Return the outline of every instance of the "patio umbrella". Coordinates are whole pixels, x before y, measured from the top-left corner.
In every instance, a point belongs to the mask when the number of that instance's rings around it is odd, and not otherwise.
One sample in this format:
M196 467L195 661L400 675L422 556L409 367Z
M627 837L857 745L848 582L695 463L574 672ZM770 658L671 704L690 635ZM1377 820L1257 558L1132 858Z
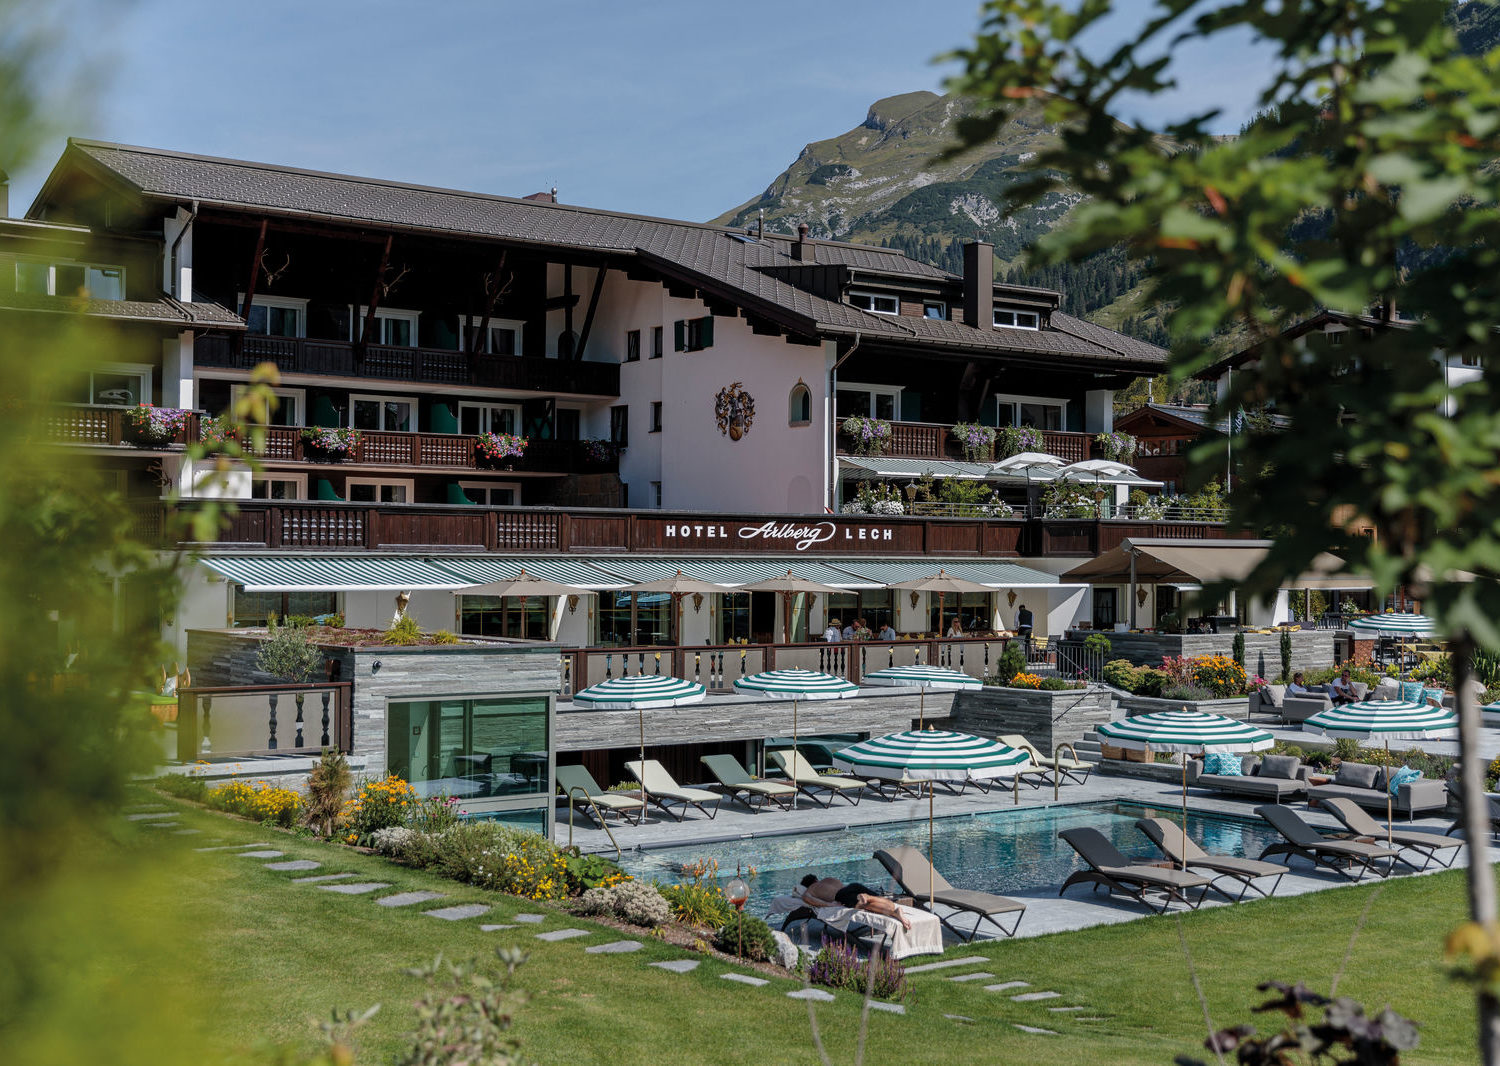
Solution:
M737 591L751 592L755 591L772 592L779 594L783 600L784 618L783 643L791 643L792 624L791 619L793 598L798 594L837 594L844 590L795 576L789 568L784 577L776 577L740 586Z
M955 670L934 666L914 665L906 667L892 667L867 673L862 676L863 683L879 686L900 687L914 687L920 689L919 706L919 729L925 726L925 692L929 689L951 691L982 688L981 680Z
M1483 721L1485 725L1494 726L1500 726L1500 700L1489 704L1483 705L1480 709Z
M838 676L823 672L793 668L789 669L764 671L734 680L734 688L738 691L770 699L791 700L793 708L793 746L794 762L798 749L797 707L800 700L831 700L847 698L858 694L859 687Z
M986 585L949 575L941 568L936 574L928 577L888 584L886 587L890 589L936 592L939 597L938 629L940 637L944 610L944 602L946 595L950 593L960 595L965 592L994 593L993 589Z
M1350 623L1349 627L1353 632L1388 636L1430 636L1436 626L1428 616L1408 613L1391 613L1370 615L1356 619Z
M1455 712L1419 701L1359 701L1316 713L1301 723L1304 730L1321 734L1360 739L1381 739L1384 743L1386 772L1390 769L1389 744L1391 740L1457 739L1458 719ZM1392 797L1388 781L1386 787L1388 845L1392 835Z
M929 799L929 866L933 856L933 782L996 778L1015 774L1032 768L1027 753L996 741L963 733L925 729L899 732L873 738L840 750L834 754L834 765L849 772L898 781L909 779L926 781ZM931 878L929 908L933 905L934 886Z
M676 643L682 645L680 618L682 597L691 594L721 594L726 591L725 587L696 578L687 576L679 569L674 576L628 586L623 590L631 593L633 598L643 593L659 593L671 595L672 621Z
M1272 735L1245 722L1220 715L1184 709L1177 711L1157 712L1109 722L1097 727L1096 732L1120 747L1135 750L1155 749L1190 754L1252 752L1270 748L1274 742ZM1182 761L1182 822L1185 859L1187 836L1187 761L1185 757Z
M592 590L532 576L522 567L514 578L500 580L482 584L454 589L453 595L505 597L519 598L524 613L528 598L565 597L575 595L593 595ZM552 633L552 622L548 618L546 632Z
M644 774L645 753L644 712L646 708L677 707L701 702L706 696L705 685L670 676L637 674L615 678L588 687L574 694L573 701L593 710L637 710L640 733L640 754L643 778L641 782L642 818L648 798Z

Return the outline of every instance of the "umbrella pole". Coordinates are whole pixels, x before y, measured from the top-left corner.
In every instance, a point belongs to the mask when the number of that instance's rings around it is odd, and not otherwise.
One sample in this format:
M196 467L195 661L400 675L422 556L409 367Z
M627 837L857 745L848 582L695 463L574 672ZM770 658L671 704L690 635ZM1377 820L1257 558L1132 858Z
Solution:
M926 685L919 686L919 730L925 729L925 695Z
M640 814L642 824L646 813L648 802L648 793L646 781L647 773L645 762L644 727L644 709L642 705L638 705L638 718L640 735L641 791L642 808Z
M1186 861L1188 852L1187 845L1188 838L1187 825L1187 769L1188 753L1182 752L1182 868L1185 872L1187 866Z
M797 717L797 699L793 698L793 749L792 772L794 779L798 771L798 740ZM793 801L793 809L795 809L797 802L797 798L794 794Z
M1385 756L1385 787L1387 807L1387 819L1388 847L1393 847L1392 839L1393 835L1392 820L1392 799L1390 785L1391 763L1389 753L1389 740L1388 736L1384 738Z
M929 804L929 847L928 851L929 869L929 911L935 906L935 878L932 874L933 866L933 844L934 828L933 805L933 793L934 781L928 780Z

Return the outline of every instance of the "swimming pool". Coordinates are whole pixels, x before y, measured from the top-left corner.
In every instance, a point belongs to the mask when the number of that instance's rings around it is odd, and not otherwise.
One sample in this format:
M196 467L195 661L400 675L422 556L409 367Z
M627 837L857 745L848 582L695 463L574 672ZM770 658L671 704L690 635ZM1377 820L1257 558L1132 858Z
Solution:
M1134 825L1136 819L1153 815L1180 820L1179 807L1099 802L945 817L935 821L933 863L955 886L1009 895L1054 894L1064 878L1084 865L1057 833L1068 828L1088 826L1101 830L1127 856L1159 860L1161 856ZM808 872L890 888L890 878L872 855L876 849L903 844L927 849L928 831L926 818L822 832L776 835L626 853L621 863L633 876L668 883L680 882L683 864L715 860L721 885L735 876L736 868L757 870L756 877L746 877L752 893L746 910L764 916L775 896L787 893ZM1263 822L1189 811L1188 834L1209 852L1256 858L1265 846L1280 839Z

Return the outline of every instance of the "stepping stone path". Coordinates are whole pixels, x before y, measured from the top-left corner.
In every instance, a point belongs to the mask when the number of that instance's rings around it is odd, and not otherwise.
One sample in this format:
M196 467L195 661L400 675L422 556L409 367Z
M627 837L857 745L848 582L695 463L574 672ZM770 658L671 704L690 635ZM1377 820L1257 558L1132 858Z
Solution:
M970 956L951 959L908 968L904 971L908 975L964 965L975 962L989 962L987 958L980 956Z
M392 908L408 906L442 898L446 894L433 891L413 891L390 895L376 900L376 904L383 907Z
M154 812L138 813L129 814L125 816L127 820L137 822L169 818L174 818L176 817L172 812L164 810Z
M1043 1035L1059 1035L1056 1031L1026 1025L1018 1023L1012 1023L1014 1028L1030 1034Z
M491 910L490 905L478 904L465 904L423 912L426 916L449 921L457 921L477 917Z
M1030 987L1029 982L1019 981L1012 981L985 986L985 991L1004 991L1017 988L1023 988Z
M1057 998L1061 998L1061 993L1053 991L1040 991L1036 992L1024 993L1010 997L1013 1002L1029 1002Z
M278 850L261 850L263 851L240 852L237 857L245 857L261 859L281 858L286 854Z
M162 829L175 828L181 824L176 821L149 821L141 823L143 827L157 829Z
M1082 1006L1070 1006L1066 1007L1051 1007L1047 1008L1048 1012L1060 1013L1084 1011L1089 1008Z
M306 871L320 868L322 863L304 859L265 864L264 869L276 871Z
M831 1002L835 1000L835 996L831 993L820 989L809 987L787 993L787 997L802 1000L807 1000L819 1002Z
M513 924L482 924L480 928L482 932L489 932L505 930L516 928L517 926Z
M700 965L700 960L688 960L684 959L650 963L651 966L681 974L690 972Z
M353 873L340 873L292 879L292 884L315 884L343 880L355 876Z
M184 828L175 830L174 835L190 835L202 833L202 830L195 828Z
M720 975L722 979L756 987L764 986L770 982L768 980L738 973L725 973Z
M945 1018L957 1021L966 1022L973 1022L973 1019L969 1017L955 1014L944 1014Z
M254 842L256 843L243 844L223 845L195 848L195 852L208 852L234 850L245 848L250 848L269 847L271 842Z
M545 915L535 914L518 914L514 916L517 922L528 923L542 923L545 919Z
M978 972L960 975L948 978L952 982L959 983L993 978L995 974L981 971Z
M626 940L591 946L585 949L587 954L615 954L635 952L643 946L641 942L630 940Z
M534 938L549 942L555 942L578 937L591 935L589 931L569 928L538 934Z
M390 883L374 882L358 882L360 883L330 884L320 886L321 890L348 895L360 895L391 887Z
M869 1004L871 1009L902 1015L906 1015L906 1007L902 1004L889 1003L875 1000L871 1000Z

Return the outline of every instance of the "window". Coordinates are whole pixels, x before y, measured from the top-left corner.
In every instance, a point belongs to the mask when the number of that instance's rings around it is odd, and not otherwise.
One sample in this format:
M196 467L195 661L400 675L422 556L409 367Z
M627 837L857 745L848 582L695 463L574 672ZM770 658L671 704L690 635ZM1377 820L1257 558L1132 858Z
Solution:
M837 417L841 420L853 415L858 415L888 420L899 419L899 398L901 387L848 382L839 384L836 397Z
M483 334L474 347L474 351L487 354L513 356L519 354L524 321L491 318ZM473 333L483 323L483 316L462 316L460 346L467 350Z
M808 425L811 420L811 398L810 389L801 381L792 389L789 398L789 425L794 426Z
M265 627L272 615L282 619L292 616L318 617L339 612L339 594L332 592L246 592L242 586L236 586L234 596L233 627Z
M625 362L638 362L641 357L641 330L631 330L626 332Z
M578 441L581 436L581 411L576 408L558 407L555 412L554 419L554 436L557 441Z
M650 482L653 498L653 506L657 509L662 509L662 484L659 480Z
M460 632L465 635L543 640L548 639L553 602L553 598L544 596L522 597L473 596L465 595L460 598Z
M626 591L601 591L598 595L598 637L596 643L602 645L650 646L671 643L672 607L670 593L643 593L636 596L632 606L632 595Z
M355 429L400 432L413 432L417 431L416 400L410 397L389 397L378 395L350 394L350 425Z
M300 389L271 388L271 392L276 396L277 402L269 414L267 425L284 426L303 426L303 414L305 399L305 391ZM231 385L231 402L237 406L248 386L238 385Z
M650 358L655 359L662 358L664 350L664 328L661 326L654 326L651 331L652 345Z
M948 316L946 303L941 301L930 301L924 301L923 308L923 317L931 319L946 320Z
M74 263L53 263L30 261L16 262L15 273L15 288L17 293L71 297L84 296L100 300L125 300L125 277L123 267Z
M418 340L418 320L421 312L377 307L370 337L370 343L387 346L416 347ZM368 308L361 307L356 311L351 307L351 340L356 341L361 337Z
M102 364L90 370L83 371L73 377L73 383L62 396L63 401L86 404L132 406L152 400L152 372L149 366L130 364Z
M251 488L251 498L269 500L301 500L306 498L306 475L291 475L279 474L273 475L252 477Z
M993 323L996 327L1035 330L1040 329L1040 315L1036 312L1002 308L994 308Z
M628 447L628 406L615 406L610 409L610 441L622 449Z
M893 295L864 292L850 292L849 301L852 306L875 313L894 315L900 314L900 302L898 297Z
M957 616L965 634L988 631L993 628L992 593L963 593L945 597L940 618L938 597L929 594L929 630L946 635L953 618Z
M459 402L459 433L466 435L476 435L487 432L496 433L520 434L522 408L518 405L505 405Z
M306 336L306 316L307 300L256 294L247 321L247 329L250 334L295 338ZM237 297L237 306L243 306L244 294L240 292Z
M390 481L372 478L347 478L346 483L346 498L348 502L402 504L411 502L414 482L410 480L398 481Z
M487 798L547 793L552 788L548 730L548 702L544 697L448 698L388 703L388 772L408 781L419 795L462 794L466 805Z
M997 425L1004 427L1014 426L1029 427L1047 431L1063 431L1066 422L1065 411L1067 401L1053 398L1013 396L998 396L997 401Z
M493 506L515 506L520 502L520 486L514 483L502 484L483 482L460 482L459 487L466 498L473 504Z
M1325 334L1328 343L1330 347L1344 346L1348 331L1342 330L1337 331L1329 332Z
M1460 365L1464 367L1478 368L1483 366L1482 356L1477 353L1470 352L1461 354L1460 359Z
M674 351L697 351L711 347L713 343L713 329L714 321L712 316L687 320L678 320L674 325Z
M662 431L662 402L652 402L650 406L650 427L649 432L656 433Z

